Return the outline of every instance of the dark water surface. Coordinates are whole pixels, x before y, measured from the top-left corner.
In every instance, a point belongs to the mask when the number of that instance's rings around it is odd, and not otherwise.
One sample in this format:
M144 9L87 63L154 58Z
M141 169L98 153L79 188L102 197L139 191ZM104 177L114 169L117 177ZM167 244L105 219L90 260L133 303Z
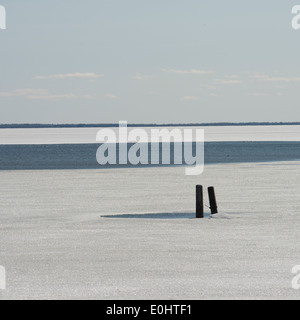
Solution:
M96 154L99 144L66 144L64 145L0 145L0 170L33 170L56 169L94 169L119 167L137 167L130 165L110 165L102 166L97 163ZM289 161L300 160L300 142L210 142L205 144L205 164L228 163L260 162ZM174 145L171 144L171 154L173 156ZM175 163L173 157L171 156L171 164ZM151 154L149 145L149 160ZM128 150L131 146L132 145L128 145Z

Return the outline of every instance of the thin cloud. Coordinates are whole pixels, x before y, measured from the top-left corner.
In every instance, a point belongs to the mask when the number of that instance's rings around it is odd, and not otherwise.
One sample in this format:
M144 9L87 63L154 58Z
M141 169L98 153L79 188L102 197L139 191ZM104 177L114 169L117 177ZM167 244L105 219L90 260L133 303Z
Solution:
M236 75L228 75L223 78L230 79L240 79L240 76Z
M65 94L57 95L49 94L47 95L29 95L25 97L32 100L43 100L50 101L67 100L71 100L79 98L76 95L72 94Z
M203 83L198 86L201 88L203 88L207 90L216 90L218 87L215 85L207 84L203 84Z
M8 92L0 92L0 97L11 97L14 95L12 93Z
M288 83L295 82L300 82L300 77L289 77L275 76L277 77L267 75L257 74L259 75L255 75L254 78L260 81L271 82L284 82Z
M44 95L48 95L49 93L49 91L45 89L35 89L27 88L25 89L18 89L11 92L12 95L15 96L23 96L36 95L40 95L40 96Z
M183 101L195 101L199 100L199 97L193 96L185 96L180 100Z
M76 99L79 97L73 94L53 94L49 91L44 89L17 89L19 90L14 90L10 92L0 92L0 97L10 97L8 98L15 97L19 97L32 100L57 101L60 100L69 100Z
M138 73L133 77L132 78L132 79L137 80L144 80L148 79L148 76Z
M114 100L118 99L118 97L116 95L108 93L108 94L105 95L105 97L109 99Z
M213 71L209 70L198 70L194 69L190 70L185 70L167 69L163 69L164 72L169 73L183 75L208 75L213 74Z
M254 92L247 95L250 95L248 96L260 97L267 96L267 94L262 92Z
M69 73L65 74L58 74L43 76L35 76L34 79L36 80L59 79L57 80L71 79L82 79L93 80L104 77L102 76L104 75L93 73Z
M213 80L215 83L227 85L236 84L242 84L243 82L244 81L235 78L233 79L226 78L224 79L215 79Z
M95 98L91 95L85 95L82 97L88 100L92 100Z

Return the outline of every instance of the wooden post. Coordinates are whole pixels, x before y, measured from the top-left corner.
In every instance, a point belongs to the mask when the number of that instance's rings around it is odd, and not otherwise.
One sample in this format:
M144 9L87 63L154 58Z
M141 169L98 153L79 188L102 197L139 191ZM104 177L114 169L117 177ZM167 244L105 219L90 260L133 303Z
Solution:
M199 185L197 185L196 188L196 218L204 218L204 203L203 190L203 186Z
M215 191L214 187L209 187L208 190L210 204L211 214L214 215L212 214L217 214L218 212L218 208L216 198Z

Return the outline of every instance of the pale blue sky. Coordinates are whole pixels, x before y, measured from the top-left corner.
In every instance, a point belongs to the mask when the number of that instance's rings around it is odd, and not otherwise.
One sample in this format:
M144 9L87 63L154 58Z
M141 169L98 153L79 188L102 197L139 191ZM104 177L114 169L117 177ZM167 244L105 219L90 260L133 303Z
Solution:
M246 121L300 121L299 101L300 83L300 31L291 29L292 7L300 1L280 0L247 1L237 0L83 0L0 0L0 4L7 8L7 30L0 30L0 123L94 123L126 121L133 123L142 123Z

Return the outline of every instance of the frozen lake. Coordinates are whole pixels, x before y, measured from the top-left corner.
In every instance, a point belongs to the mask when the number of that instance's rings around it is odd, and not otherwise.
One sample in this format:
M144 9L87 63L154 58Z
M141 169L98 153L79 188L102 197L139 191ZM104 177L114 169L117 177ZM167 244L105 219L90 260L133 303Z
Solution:
M0 129L0 144L12 145L19 144L87 144L96 143L96 136L98 131L104 128L48 128L44 129ZM219 127L202 127L205 131L205 142L232 141L300 141L300 126L231 126ZM189 128L179 127L182 129L196 129L196 127L187 127ZM141 128L150 133L151 128ZM117 133L118 133L118 128L110 128ZM158 130L163 128L154 128ZM173 128L164 128L170 130Z
M96 143L96 138L99 128L50 128L45 129L0 129L0 170L60 169L97 169L101 166L97 163L96 155L100 142ZM300 126L230 126L220 127L203 127L205 131L205 164L220 163L258 162L267 161L291 161L300 160ZM171 145L171 155L170 164L174 163L173 154L173 145ZM112 128L118 139L118 128ZM147 131L149 138L151 128L141 128ZM148 145L149 152L148 156L151 160L151 149ZM194 126L182 129L196 129ZM171 131L174 128L163 128ZM128 131L133 129L128 127Z
M0 265L6 268L7 290L0 290L0 299L300 299L300 292L292 289L292 267L300 265L299 252L300 204L298 198L300 191L300 126L278 126L250 127L205 127L206 136L205 153L206 167L202 176L185 176L183 167L118 168L101 170L96 163L96 128L64 129L0 129ZM195 184L215 186L221 214L202 220L195 219Z
M7 289L0 292L0 299L81 299L248 299L300 299L300 292L291 288L293 266L300 264L299 251L300 206L298 196L300 192L300 162L282 162L278 163L226 164L207 166L203 176L186 177L182 168L161 168L101 170L0 171L0 265L6 266L7 280ZM206 186L215 185L221 214L212 219L193 220L195 185L200 183ZM163 218L171 212L170 219ZM112 215L116 218L102 217Z

